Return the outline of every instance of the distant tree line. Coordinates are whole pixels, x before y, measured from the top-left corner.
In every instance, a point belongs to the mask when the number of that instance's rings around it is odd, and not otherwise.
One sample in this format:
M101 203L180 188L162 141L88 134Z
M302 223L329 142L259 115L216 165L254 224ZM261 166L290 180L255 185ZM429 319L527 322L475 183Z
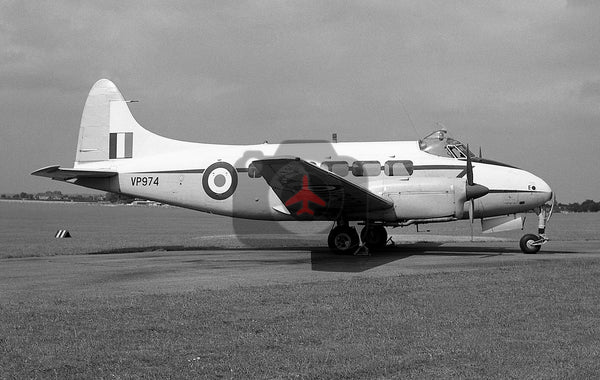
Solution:
M123 203L127 204L132 202L137 199L136 198L129 196L121 194L113 193L106 193L105 197L105 201L112 203Z
M47 192L35 193L29 193L23 192L16 194L1 194L0 199L30 200L67 201L76 201L74 200L85 201L92 200L97 198L97 196L91 195L66 195L59 191L45 191Z
M29 193L23 192L16 194L0 194L0 199L23 200L54 201L77 202L99 202L122 203L130 203L136 199L133 197L112 193L107 193L103 195L81 194L64 194L60 191L48 191L40 193Z
M566 204L560 203L557 205L559 212L596 212L600 211L600 202L596 202L588 199L581 203L572 203Z

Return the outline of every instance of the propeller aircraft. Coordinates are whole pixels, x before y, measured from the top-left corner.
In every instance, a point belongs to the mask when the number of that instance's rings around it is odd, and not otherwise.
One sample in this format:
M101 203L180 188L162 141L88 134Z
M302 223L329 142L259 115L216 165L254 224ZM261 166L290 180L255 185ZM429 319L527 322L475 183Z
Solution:
M328 246L337 253L352 253L364 246L374 249L383 248L389 242L386 228L433 223L480 219L484 233L523 228L523 218L519 214L533 210L539 217L538 234L525 234L519 244L524 253L536 253L546 241L545 226L552 213L553 191L544 180L522 169L473 155L467 146L449 136L445 129L440 129L417 141L353 142L295 142L278 144L230 145L184 142L159 136L141 127L133 117L124 98L113 82L103 78L94 84L84 106L73 168L65 168L55 165L39 169L31 174L103 191L123 194L196 210L239 218L281 221L331 221L335 223L328 236ZM360 236L353 224L363 225Z

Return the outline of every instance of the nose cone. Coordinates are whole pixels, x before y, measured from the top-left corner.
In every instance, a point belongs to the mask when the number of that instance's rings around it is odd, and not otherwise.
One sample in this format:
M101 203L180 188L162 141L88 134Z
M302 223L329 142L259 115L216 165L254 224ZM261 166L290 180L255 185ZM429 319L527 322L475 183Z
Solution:
M542 205L551 200L553 196L553 193L551 188L545 181L538 177L530 173L531 177L530 182L528 188L532 193L532 195L538 205Z
M548 201L552 199L553 195L552 189L550 187L545 181L538 177L537 180L538 184L536 188L536 190L542 193L543 193L545 202L546 201Z

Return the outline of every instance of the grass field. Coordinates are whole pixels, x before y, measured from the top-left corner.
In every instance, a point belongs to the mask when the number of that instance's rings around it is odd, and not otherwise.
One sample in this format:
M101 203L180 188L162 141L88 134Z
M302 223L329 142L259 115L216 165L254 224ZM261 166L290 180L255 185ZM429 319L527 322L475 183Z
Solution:
M35 295L17 299L4 298L0 306L0 378L380 378L600 378L600 257L553 258L551 254L527 260L501 262L494 266L477 265L435 273L405 274L386 277L351 275L339 280L293 283L289 285L235 286L220 290L199 289L192 292L116 296L100 286L97 293L47 293L27 290L30 284L22 283L23 294ZM253 231L229 219L176 208L118 207L78 204L44 204L0 202L0 258L162 249L200 249L219 244L251 245L257 243L277 247L324 245L326 235L311 230L310 224L294 225L295 231L252 241L241 235L234 241L230 238L241 231ZM600 214L555 215L549 227L550 238L562 241L597 241ZM469 233L469 225L462 222L427 226L432 233L420 233L418 239L463 237ZM522 230L498 235L513 250ZM252 221L250 226L261 233L274 231L272 224ZM57 229L70 229L73 239L53 239ZM416 232L413 228L391 230L403 238ZM529 216L527 230L535 231L535 219ZM553 252L552 241L542 249Z
M407 275L375 279L365 278L281 286L245 287L214 291L205 290L173 295L134 295L121 297L77 298L49 298L41 294L33 299L15 299L2 305L0 312L0 378L433 378L599 378L600 367L600 259L530 261L495 268L431 274Z

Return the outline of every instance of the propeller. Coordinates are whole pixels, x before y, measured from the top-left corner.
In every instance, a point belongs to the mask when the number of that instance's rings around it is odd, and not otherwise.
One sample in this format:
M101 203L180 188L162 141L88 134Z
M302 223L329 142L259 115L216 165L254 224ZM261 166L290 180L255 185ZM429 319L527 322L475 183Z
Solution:
M469 218L471 225L471 241L473 241L473 230L474 208L474 200L483 196L489 193L489 189L485 186L478 184L474 183L473 168L471 154L467 143L467 152L466 173L467 177L466 190L466 200L470 201L469 204Z
M469 203L469 211L470 231L471 232L470 237L471 237L470 241L473 242L474 236L474 229L473 224L474 220L473 216L474 212L474 199L471 199Z

